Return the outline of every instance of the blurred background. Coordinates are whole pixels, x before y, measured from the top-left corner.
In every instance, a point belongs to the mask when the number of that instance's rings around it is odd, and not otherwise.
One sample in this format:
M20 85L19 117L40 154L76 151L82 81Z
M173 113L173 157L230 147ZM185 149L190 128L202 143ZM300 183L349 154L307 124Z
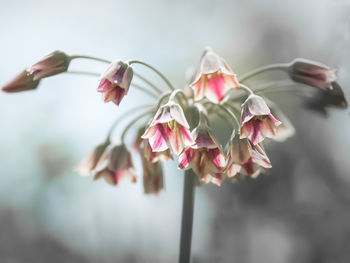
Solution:
M93 147L102 141L113 120L133 105L145 103L148 99L136 90L131 90L126 101L118 109L114 105L101 103L101 96L96 92L98 78L64 74L43 80L37 91L14 94L0 94L0 263L27 262L176 262L178 253L183 175L176 167L176 161L165 164L165 190L156 195L143 195L142 179L136 185L126 183L115 188L102 181L93 182L91 177L81 177L71 170ZM85 54L111 59L138 59L146 61L160 69L178 87L185 85L187 68L197 65L204 48L209 45L224 58L238 75L265 64L287 62L297 57L313 59L338 68L339 82L348 98L350 91L350 0L230 1L166 1L156 0L142 1L128 0L73 1L13 0L0 2L0 32L2 36L0 52L0 82L1 86L46 54L58 49L70 54ZM349 111L330 109L327 115L301 108L300 97L288 93L273 97L296 126L296 135L284 143L271 143L267 150L274 167L269 174L234 184L227 182L221 187L206 185L197 188L193 240L193 262L230 262L247 263L314 262L341 263L349 262L350 254L350 138ZM102 63L76 60L71 69L101 72L106 68ZM138 72L146 72L156 83L163 84L158 78L140 67ZM270 76L280 78L282 74L274 74ZM128 138L132 141L132 132Z

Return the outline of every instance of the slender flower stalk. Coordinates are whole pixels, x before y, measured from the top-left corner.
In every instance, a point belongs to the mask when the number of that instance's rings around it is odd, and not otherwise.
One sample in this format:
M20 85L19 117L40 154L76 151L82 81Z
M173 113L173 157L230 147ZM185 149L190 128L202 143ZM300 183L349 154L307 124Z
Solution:
M127 133L132 126L136 124L135 123L144 117L154 112L154 110L152 109L150 110L149 110L141 114L130 121L129 123L124 129L121 136L121 140L124 144L125 141L125 138Z
M171 90L175 90L175 89L168 79L159 71L155 68L147 63L137 60L131 60L127 62L131 65L134 64L140 64L145 66L151 69L152 70L162 78L167 85Z
M277 64L273 64L261 67L254 70L243 75L239 80L240 82L244 82L249 79L255 76L268 71L277 70L287 71L289 64L287 63L279 63Z

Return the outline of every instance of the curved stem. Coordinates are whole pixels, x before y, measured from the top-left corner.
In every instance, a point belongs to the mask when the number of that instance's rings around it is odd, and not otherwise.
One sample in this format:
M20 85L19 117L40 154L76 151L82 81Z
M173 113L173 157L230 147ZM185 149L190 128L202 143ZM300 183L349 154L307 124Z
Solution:
M110 140L110 138L114 130L119 123L124 119L130 117L130 113L131 114L138 111L138 110L153 106L154 105L142 105L131 109L123 114L120 118L116 119L110 128L107 135L107 139Z
M176 96L180 93L182 96L182 100L183 98L187 107L188 105L188 101L186 96L183 90L179 89L177 89L173 91L170 96L169 101L171 101L175 100ZM183 101L181 101L182 107L183 105Z
M245 85L241 84L240 83L240 88L241 88L246 91L249 95L254 94L254 92L249 88Z
M128 61L129 65L134 64L140 64L145 66L151 69L152 70L161 77L171 90L175 90L175 89L168 79L159 71L157 69L150 65L144 62L136 60L130 60L132 61Z
M110 64L113 61L111 61L104 59L96 57L84 55L72 55L71 57L70 55L70 60L76 59L79 58L88 59L102 62Z
M147 79L138 73L134 72L134 75L146 83L157 92L160 93L162 93L162 90L157 87L157 86Z
M191 256L191 246L192 236L193 222L195 189L195 184L196 176L192 170L186 170L184 176L184 188L183 192L182 215L181 227L180 240L180 246L179 263L189 263Z
M69 71L64 72L70 74L85 75L97 77L100 77L101 74L94 72L92 72L78 71L71 70Z
M154 112L153 108L152 110L149 110L145 112L131 120L127 126L125 127L121 136L121 141L124 145L125 141L125 137L129 129L139 120L149 114L153 112Z
M244 75L243 76L239 81L239 82L243 82L250 78L267 71L276 70L283 70L283 71L287 69L289 65L288 63L279 63L277 64L273 64L261 67L254 70Z
M137 84L132 83L131 86L132 86L139 90L144 92L145 93L146 93L154 98L158 98L158 95L144 87L141 86Z
M237 130L241 129L240 128L240 123L235 115L235 114L225 107L219 104L216 104L209 101L205 102L208 103L212 105L217 107L223 111L233 119L236 125Z

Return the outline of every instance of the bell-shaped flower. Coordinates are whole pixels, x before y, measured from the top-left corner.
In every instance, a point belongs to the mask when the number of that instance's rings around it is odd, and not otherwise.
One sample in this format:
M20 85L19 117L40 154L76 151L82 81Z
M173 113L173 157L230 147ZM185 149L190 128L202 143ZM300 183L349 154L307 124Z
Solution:
M103 178L109 183L113 185L118 185L121 180L128 179L132 181L132 182L136 182L136 176L134 173L134 166L132 160L131 155L124 144L117 145L110 145L105 151L99 161L94 170L94 178L95 180Z
M259 175L262 169L271 168L271 163L265 152L263 150L259 145L255 145L250 141L246 138L242 139L241 140L239 134L234 134L230 140L228 147L228 159L227 164L226 173L229 178L238 178L244 175L248 175L254 178Z
M38 87L40 80L34 80L34 76L30 74L26 71L23 71L12 80L2 87L2 91L9 93L14 93L19 92L36 89Z
M222 180L223 179L221 175L226 167L226 159L225 155L222 150L220 144L218 143L211 130L206 124L200 123L192 132L192 136L195 140L196 143L184 150L184 152L180 154L179 159L179 163L178 167L181 169L187 169L191 168L198 176L201 180L207 183L209 182L213 182L220 185Z
M223 100L224 96L230 89L235 88L239 88L239 84L235 75L225 61L220 56L210 49L207 49L204 53L201 59L200 64L196 79L194 81L191 85L193 89L194 93L194 99L199 100L205 97L214 103L218 103Z
M241 138L248 138L254 143L252 144L257 144L264 140L265 137L272 138L276 135L276 128L282 123L272 115L270 110L263 98L254 94L251 94L242 105L241 124Z
M161 163L159 160L154 162L149 161L146 152L146 148L143 149L143 154L141 154L142 163L143 171L143 180L144 192L147 194L151 193L156 194L164 187L163 178L163 172ZM148 143L143 147L147 147Z
M178 155L182 152L184 148L189 146L193 144L194 142L191 136L188 123L186 119L183 111L180 105L170 100L168 103L164 105L159 108L151 123L142 136L143 139L148 139L148 140L153 152L163 152L169 149L174 153Z
M77 172L81 175L87 175L92 174L96 166L106 149L110 144L110 142L108 138L106 141L100 144L94 148L92 152L87 155L74 169Z
M44 78L62 73L67 71L70 63L70 57L63 52L59 51L54 51L40 60L40 61L33 65L27 70L29 74L33 75L34 80L36 80Z
M133 72L132 68L128 64L121 61L113 61L110 65L105 72L101 75L99 87L98 87L97 91L103 93L103 100L105 103L110 101L114 102L118 106L121 101L128 92L133 76Z
M332 85L336 80L337 78L335 69L332 69L327 66L317 62L309 60L298 58L290 63L287 71L289 75L292 80L298 83L302 83L310 86L324 90L333 89Z

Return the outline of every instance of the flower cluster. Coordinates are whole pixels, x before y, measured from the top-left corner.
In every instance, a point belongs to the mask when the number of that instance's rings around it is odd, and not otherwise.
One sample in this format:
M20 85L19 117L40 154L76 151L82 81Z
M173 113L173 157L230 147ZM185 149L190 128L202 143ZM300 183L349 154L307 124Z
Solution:
M258 91L254 86L250 88L243 84L248 78L269 70L283 70L295 84L302 84L314 87L322 94L322 100L313 100L314 105L325 108L329 105L348 106L340 86L336 81L336 71L320 63L302 59L296 59L290 63L271 65L252 71L239 80L225 61L209 47L202 56L198 70L193 82L188 84L188 90L175 89L167 78L155 68L144 62L135 60L127 61L109 61L93 57L77 55L69 56L59 51L54 52L29 68L3 87L3 91L14 92L35 89L41 79L62 73L67 71L71 60L79 58L92 59L110 64L101 76L97 91L102 93L103 102L111 101L119 107L131 87L136 88L154 97L157 103L127 124L121 136L121 143L115 144L111 142L111 134L118 125L113 125L105 141L94 149L75 169L82 175L92 174L95 179L104 178L109 184L116 185L126 179L132 182L136 182L135 168L132 159L133 153L138 153L142 162L144 193L158 193L164 186L162 163L177 156L179 170L192 169L201 182L220 185L225 178L235 181L246 176L254 178L272 166L263 146L270 140L281 142L292 136L295 130L291 123L274 102L267 100L264 96L264 90ZM149 68L163 79L171 91L163 92L146 78L134 72L133 64L139 64ZM134 150L129 150L125 138L128 130L142 118L146 116L150 117L149 122L140 128L134 143ZM230 138L223 139L217 135L218 131L210 124L214 121L220 125L220 129L229 127ZM150 90L132 83L134 75L149 85ZM134 109L138 110L150 107L146 105ZM94 73L74 72L93 75ZM122 117L116 121L121 121Z

